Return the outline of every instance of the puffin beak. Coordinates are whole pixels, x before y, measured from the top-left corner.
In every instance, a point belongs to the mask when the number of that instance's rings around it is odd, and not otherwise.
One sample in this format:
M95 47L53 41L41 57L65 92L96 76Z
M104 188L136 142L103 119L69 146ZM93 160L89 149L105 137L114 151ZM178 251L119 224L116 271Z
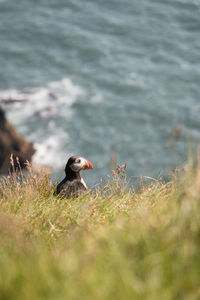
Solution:
M83 166L83 170L88 170L93 169L93 166L91 162L87 160L85 160L85 162Z

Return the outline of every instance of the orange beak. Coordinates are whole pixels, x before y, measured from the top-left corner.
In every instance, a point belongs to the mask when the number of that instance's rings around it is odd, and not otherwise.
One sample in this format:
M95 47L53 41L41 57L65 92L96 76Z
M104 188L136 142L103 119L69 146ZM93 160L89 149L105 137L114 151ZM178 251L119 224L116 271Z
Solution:
M83 170L88 170L93 169L93 166L91 162L87 160L86 159L86 164L83 165Z

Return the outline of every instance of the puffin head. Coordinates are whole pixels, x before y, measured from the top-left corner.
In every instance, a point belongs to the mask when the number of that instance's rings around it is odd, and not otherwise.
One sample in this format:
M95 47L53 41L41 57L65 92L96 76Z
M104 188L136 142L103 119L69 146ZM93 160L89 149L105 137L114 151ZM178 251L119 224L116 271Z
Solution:
M67 162L65 170L68 168L69 168L73 171L77 173L81 171L82 170L88 170L93 169L93 166L91 162L82 157L76 156L71 156L68 160L68 162Z

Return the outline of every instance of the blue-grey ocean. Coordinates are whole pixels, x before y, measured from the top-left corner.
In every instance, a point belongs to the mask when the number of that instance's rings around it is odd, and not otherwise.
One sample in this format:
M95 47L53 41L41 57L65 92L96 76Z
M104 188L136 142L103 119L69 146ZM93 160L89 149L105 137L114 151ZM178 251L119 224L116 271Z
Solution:
M94 171L84 172L84 177L89 186L97 185L101 177L105 180L110 173L109 168L110 157L116 158L118 163L123 164L126 160L128 177L144 175L152 177L163 176L178 165L184 165L187 159L188 148L197 146L200 141L200 0L83 0L0 0L0 99L15 99L23 101L3 106L9 119L21 134L34 143L37 150L33 160L37 163L50 165L55 179L60 178L67 159L72 154L78 154L90 160L94 165Z

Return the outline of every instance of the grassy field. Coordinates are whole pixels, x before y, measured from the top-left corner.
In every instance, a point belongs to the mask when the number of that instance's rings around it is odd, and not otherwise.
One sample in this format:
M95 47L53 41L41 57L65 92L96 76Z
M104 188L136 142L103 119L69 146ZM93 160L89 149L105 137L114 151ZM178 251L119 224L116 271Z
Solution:
M68 200L53 196L53 189L50 185L49 176L43 172L37 175L30 171L29 176L23 179L21 183L16 179L16 174L11 178L7 178L0 183L0 299L53 299L147 299L151 300L180 299L200 299L200 168L188 168L180 175L175 172L171 180L167 183L155 181L147 186L143 186L137 192L126 190L124 171L115 173L112 182L106 184L100 189L95 192L91 192L77 199Z

